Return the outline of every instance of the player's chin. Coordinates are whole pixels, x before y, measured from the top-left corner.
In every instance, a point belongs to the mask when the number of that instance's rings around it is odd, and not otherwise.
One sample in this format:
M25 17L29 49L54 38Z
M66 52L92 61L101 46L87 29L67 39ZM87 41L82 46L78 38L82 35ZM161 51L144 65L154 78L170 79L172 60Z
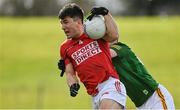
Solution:
M66 35L67 39L70 39L74 37L71 35Z
M73 38L71 36L67 35L66 34L67 39Z

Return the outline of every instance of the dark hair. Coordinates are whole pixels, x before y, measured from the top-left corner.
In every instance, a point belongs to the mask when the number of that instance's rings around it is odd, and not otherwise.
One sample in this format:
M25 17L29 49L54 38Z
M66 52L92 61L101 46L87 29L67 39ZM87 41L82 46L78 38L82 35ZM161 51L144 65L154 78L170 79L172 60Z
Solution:
M68 16L72 18L73 18L77 17L81 19L81 20L83 24L83 16L84 12L83 11L79 6L74 3L72 3L65 5L60 11L58 17L59 15L59 19L63 19Z

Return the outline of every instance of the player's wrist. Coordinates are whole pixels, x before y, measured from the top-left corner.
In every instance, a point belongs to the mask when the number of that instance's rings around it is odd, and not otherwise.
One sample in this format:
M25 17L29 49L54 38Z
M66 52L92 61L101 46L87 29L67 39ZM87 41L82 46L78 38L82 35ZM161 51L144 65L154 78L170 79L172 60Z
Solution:
M71 85L70 88L70 94L73 98L74 97L78 94L78 89L79 91L80 87L79 83L75 83Z

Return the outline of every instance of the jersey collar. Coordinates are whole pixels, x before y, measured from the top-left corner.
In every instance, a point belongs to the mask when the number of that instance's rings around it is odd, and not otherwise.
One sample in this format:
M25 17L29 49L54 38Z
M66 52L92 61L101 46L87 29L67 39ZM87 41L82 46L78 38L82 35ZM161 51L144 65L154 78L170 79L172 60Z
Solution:
M80 40L87 38L89 37L84 33L77 38L71 39L75 41Z

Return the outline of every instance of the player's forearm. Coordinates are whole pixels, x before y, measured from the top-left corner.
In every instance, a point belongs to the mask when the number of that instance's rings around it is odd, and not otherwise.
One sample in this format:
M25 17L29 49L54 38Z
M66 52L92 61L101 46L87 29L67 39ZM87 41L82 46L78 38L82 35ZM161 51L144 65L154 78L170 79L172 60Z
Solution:
M77 78L75 74L74 76L72 73L66 73L66 75L67 83L69 87L74 84L77 83L79 83Z
M72 84L77 83L78 83L78 79L73 68L73 67L72 63L70 63L66 65L66 70L65 70L67 81L68 86L70 87Z
M78 82L78 78L76 76L72 63L70 63L66 65L66 70L65 71L66 73L67 83L70 89L70 94L73 98L74 97L78 94L78 89L79 91L80 86Z
M114 42L112 41L118 40L119 37L118 28L113 18L110 13L107 13L109 14L104 16L105 20L106 28L106 35L102 38L105 40L109 42Z

